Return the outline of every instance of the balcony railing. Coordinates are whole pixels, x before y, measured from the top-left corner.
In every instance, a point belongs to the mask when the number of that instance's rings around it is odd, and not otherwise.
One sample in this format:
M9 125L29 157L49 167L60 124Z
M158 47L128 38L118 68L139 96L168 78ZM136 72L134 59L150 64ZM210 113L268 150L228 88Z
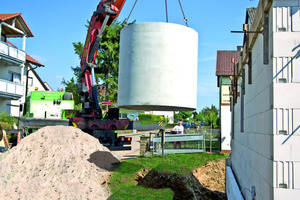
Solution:
M17 83L11 82L6 80L0 79L0 95L2 98L11 99L18 99L22 97L24 93L24 85Z
M26 55L25 51L22 50L10 45L5 43L1 41L0 42L0 53L5 55L11 58L16 59L20 61L25 62L26 60Z

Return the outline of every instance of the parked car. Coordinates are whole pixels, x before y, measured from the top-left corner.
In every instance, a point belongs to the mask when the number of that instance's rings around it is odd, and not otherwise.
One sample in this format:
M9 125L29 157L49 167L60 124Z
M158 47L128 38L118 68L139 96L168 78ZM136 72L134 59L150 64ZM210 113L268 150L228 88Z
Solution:
M183 122L183 124L182 124L185 130L186 129L187 129L191 128L191 124L190 124L187 122Z
M191 124L191 128L197 129L198 126L197 123L193 122Z

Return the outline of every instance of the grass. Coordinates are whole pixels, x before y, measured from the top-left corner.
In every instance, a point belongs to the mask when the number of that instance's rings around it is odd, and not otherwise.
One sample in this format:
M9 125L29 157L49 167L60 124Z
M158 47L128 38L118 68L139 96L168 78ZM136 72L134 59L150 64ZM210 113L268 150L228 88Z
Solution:
M122 162L120 166L115 169L112 175L110 182L110 188L113 196L109 199L144 199L148 200L160 199L171 200L173 197L173 192L169 189L163 189L155 190L157 189L146 188L139 186L135 180L137 173L144 169L151 169L160 172L164 172L169 173L174 172L178 174L185 175L190 173L196 168L205 164L209 161L226 158L228 156L221 154L210 154L201 153L197 154L173 154L167 155L163 157L158 156L150 157L140 157Z

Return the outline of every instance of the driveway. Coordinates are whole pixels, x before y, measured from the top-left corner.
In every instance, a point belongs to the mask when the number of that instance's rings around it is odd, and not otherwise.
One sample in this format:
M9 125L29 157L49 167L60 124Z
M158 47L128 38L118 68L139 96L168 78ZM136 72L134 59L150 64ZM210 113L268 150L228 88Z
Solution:
M118 158L122 160L130 159L131 158L135 158L139 156L140 154L140 138L141 134L137 133L137 134L128 135L128 134L124 136L131 137L132 137L131 150L115 150L111 151L112 154Z

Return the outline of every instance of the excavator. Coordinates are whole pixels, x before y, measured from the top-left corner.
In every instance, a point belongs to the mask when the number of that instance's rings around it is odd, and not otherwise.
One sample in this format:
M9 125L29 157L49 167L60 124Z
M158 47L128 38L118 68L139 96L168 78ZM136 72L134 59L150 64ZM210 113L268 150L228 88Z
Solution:
M95 72L99 67L95 62L97 53L103 32L106 26L109 26L118 16L126 0L101 0L91 18L80 62L81 70L81 84L79 88L80 98L82 105L82 110L78 112L75 117L70 119L72 125L94 136L104 143L108 143L112 146L117 146L121 144L127 144L131 142L131 137L121 137L118 138L116 133L111 130L123 130L127 128L130 122L130 119L119 119L119 108L110 108L104 118L100 105L99 107L98 92L98 87L95 80Z

